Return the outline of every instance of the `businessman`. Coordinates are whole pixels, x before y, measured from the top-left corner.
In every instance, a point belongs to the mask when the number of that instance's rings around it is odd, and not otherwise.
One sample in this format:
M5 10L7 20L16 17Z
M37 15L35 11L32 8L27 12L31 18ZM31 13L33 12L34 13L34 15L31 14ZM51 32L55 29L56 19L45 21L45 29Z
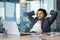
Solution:
M56 18L58 13L56 11L52 10L50 12L51 17L46 17L47 15L47 13L45 9L38 9L37 13L37 17L34 18L31 16L35 15L34 12L34 11L27 13L29 19L31 22L30 27L29 31L30 29L30 32L38 32L43 33L41 32L47 33L45 32L50 32L52 30L50 28L52 23L54 22Z

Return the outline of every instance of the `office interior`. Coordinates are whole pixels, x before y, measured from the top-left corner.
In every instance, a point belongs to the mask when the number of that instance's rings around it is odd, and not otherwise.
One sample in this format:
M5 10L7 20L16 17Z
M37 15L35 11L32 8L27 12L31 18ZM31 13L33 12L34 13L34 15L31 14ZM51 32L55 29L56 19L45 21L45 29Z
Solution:
M18 35L20 36L21 34L25 35L23 34L29 34L29 29L30 21L27 16L26 13L27 12L34 11L36 15L38 9L41 8L46 9L49 17L50 13L51 12L49 11L54 10L58 12L58 17L57 18L51 26L51 32L54 32L52 31L56 32L60 32L60 17L59 19L60 15L60 7L59 3L60 5L60 0L0 0L0 22L4 25L2 26L6 29L7 33L7 34ZM33 16L33 17L37 17L35 16L37 15Z

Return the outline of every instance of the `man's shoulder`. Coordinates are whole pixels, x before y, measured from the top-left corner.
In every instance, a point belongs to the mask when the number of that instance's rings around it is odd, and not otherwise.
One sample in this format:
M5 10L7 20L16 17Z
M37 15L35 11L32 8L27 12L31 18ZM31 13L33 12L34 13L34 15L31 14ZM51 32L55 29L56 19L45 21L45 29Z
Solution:
M43 19L46 20L47 20L47 21L51 19L48 17Z

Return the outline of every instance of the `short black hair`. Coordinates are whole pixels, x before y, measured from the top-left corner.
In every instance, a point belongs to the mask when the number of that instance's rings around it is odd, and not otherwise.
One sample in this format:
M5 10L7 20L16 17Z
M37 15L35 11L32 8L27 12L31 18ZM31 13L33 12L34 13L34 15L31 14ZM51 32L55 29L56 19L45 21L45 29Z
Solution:
M45 9L40 8L40 9L37 10L39 11L41 11L45 14L44 17L48 16L47 15L47 13ZM37 14L38 16L38 13Z

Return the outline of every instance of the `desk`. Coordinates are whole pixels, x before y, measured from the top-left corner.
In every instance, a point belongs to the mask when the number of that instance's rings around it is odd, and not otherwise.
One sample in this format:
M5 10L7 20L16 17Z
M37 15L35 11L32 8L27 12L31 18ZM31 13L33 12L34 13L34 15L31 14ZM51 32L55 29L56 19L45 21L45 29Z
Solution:
M60 40L60 36L47 36L49 35L44 36L41 38L36 39L36 38L31 35L24 35L26 36L21 36L21 40L42 40L40 39L49 40Z

